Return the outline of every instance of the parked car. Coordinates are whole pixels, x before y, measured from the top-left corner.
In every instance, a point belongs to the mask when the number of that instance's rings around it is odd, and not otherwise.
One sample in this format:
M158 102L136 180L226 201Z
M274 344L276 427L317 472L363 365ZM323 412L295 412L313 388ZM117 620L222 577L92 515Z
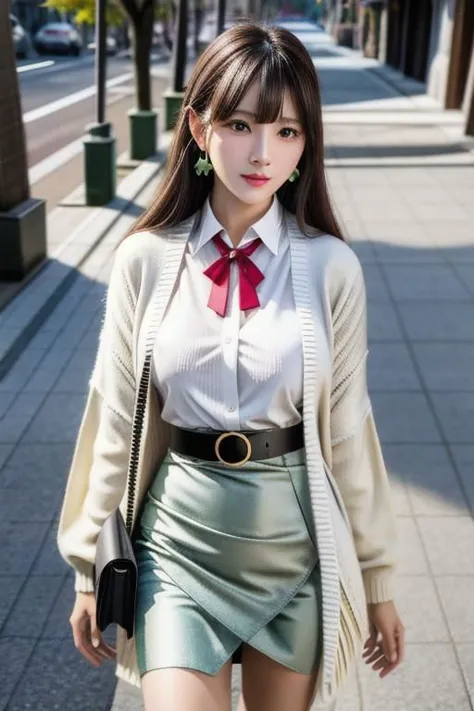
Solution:
M116 38L110 35L106 35L106 54L109 56L113 56L117 54L118 48L118 44ZM90 50L95 51L96 45L94 40L86 46Z
M18 20L14 15L9 14L12 30L12 34L16 55L18 58L27 58L31 48L31 41L28 33L22 26Z
M35 36L34 41L35 48L38 54L51 53L61 53L79 55L83 47L82 40L78 32L70 23L64 22L59 22L55 23L49 23L45 25L39 30Z

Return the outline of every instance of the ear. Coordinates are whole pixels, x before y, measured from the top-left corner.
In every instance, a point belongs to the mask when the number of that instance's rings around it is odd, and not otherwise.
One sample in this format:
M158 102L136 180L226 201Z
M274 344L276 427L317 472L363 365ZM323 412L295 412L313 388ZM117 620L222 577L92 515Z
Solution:
M206 150L205 146L204 137L204 129L199 118L197 114L192 107L188 107L188 121L190 130L193 137L196 142L201 150L204 151Z

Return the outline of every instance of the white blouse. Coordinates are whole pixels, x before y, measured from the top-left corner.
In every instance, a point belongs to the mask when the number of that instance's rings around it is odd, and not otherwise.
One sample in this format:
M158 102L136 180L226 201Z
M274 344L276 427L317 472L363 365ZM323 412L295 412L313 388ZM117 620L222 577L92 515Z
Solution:
M229 236L215 217L208 198L202 209L200 220L189 237L179 282L158 331L153 355L152 376L163 403L162 417L166 421L180 427L228 430L255 429L290 426L300 421L303 393L303 357L300 326L297 319L291 282L289 239L282 218L282 207L275 195L269 210L246 233L238 247L243 247L259 235L263 242L250 258L265 276L257 288L260 307L244 312L239 309L238 264L232 260L226 316L222 317L207 306L213 282L202 272L221 256L211 239L218 231L227 245L233 246Z

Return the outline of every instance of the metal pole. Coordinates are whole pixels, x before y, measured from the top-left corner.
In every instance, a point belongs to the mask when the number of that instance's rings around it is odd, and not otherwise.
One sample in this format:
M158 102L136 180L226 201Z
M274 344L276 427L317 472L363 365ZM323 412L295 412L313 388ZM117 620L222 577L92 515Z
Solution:
M218 0L217 25L217 36L224 32L225 26L226 2L226 0Z
M96 0L96 16L95 39L95 49L96 53L95 62L96 103L96 119L98 124L103 124L105 121L105 91L106 69L106 0Z
M187 54L187 39L188 17L188 4L187 0L178 0L178 10L175 29L173 47L173 91L182 93L184 85Z

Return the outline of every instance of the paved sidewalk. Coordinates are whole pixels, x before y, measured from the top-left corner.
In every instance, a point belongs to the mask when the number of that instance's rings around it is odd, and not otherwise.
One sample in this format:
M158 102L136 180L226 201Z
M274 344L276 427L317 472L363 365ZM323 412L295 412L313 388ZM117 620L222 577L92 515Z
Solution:
M338 704L337 711L466 711L474 709L474 377L474 157L460 140L462 120L457 112L444 113L413 84L401 95L392 76L353 53L320 44L315 35L304 34L321 76L325 109L328 179L342 220L364 267L369 299L369 385L384 453L391 475L399 523L401 564L398 578L397 603L406 628L407 646L405 663L384 681L362 663ZM0 711L67 709L73 711L137 711L142 708L139 694L127 685L115 684L113 664L97 670L87 664L74 649L68 622L73 602L72 577L54 548L57 517L95 351L112 251L135 215L122 217L81 268L80 276L0 385L0 611ZM151 197L151 185L135 201L143 207ZM239 694L236 674L233 695Z

